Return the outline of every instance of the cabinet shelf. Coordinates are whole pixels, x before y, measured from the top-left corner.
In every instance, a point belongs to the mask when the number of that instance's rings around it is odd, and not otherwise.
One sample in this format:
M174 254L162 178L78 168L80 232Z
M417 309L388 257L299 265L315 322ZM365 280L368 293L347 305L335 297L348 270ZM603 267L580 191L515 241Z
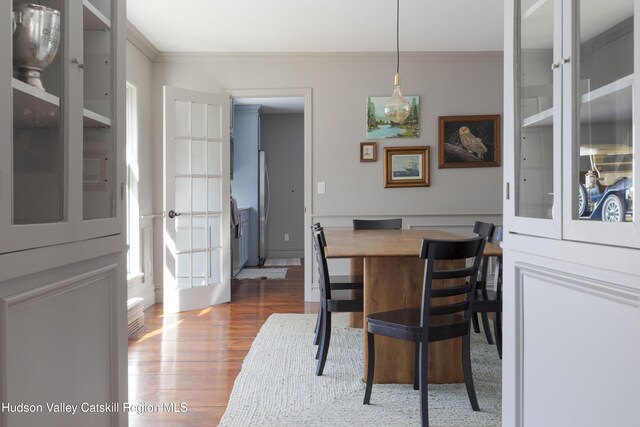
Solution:
M111 22L105 15L88 0L82 0L83 8L83 18L84 30L111 30ZM48 6L60 11L64 10L63 4L62 0L53 0L48 3Z
M83 12L84 30L107 30L111 29L111 24L109 19L94 6L91 2L87 0L83 0Z
M581 123L607 122L624 118L631 122L632 118L632 99L633 93L632 89L634 79L634 75L629 75L592 91L588 92L581 96L581 104L580 119ZM551 108L523 119L522 127L535 127L550 126L553 122L553 109Z
M60 101L58 97L40 89L13 78L12 83L14 98L14 124L16 128L44 128L59 127L61 122L60 113ZM87 109L83 109L83 124L85 128L98 128L111 126L111 119Z

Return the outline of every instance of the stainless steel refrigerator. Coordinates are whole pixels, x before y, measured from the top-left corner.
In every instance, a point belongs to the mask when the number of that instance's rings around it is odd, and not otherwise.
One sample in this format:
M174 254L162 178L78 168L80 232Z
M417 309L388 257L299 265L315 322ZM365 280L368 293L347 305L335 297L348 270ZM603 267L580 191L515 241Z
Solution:
M266 152L261 150L259 152L259 265L263 265L266 260L267 254L267 227L269 212L269 181L268 170L266 160Z

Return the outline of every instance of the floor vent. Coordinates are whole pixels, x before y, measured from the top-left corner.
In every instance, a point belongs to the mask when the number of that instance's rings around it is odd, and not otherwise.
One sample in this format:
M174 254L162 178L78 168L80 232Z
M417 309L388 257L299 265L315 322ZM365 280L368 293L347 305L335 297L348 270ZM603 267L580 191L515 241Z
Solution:
M143 298L131 298L127 300L128 323L128 335L130 336L144 326L144 309Z

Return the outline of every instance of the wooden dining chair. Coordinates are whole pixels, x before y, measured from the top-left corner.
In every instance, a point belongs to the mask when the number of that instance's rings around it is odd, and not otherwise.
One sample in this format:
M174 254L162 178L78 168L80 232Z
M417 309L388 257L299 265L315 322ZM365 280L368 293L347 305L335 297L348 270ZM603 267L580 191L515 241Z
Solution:
M353 219L353 230L377 230L386 229L397 230L402 228L402 218L396 218L392 219L377 219L373 220L361 219Z
M478 316L482 319L483 329L488 343L493 344L494 343L489 325L489 321L486 312L475 313L475 311L472 315L472 322L473 328L476 333L480 332ZM488 268L490 261L490 257L483 257L480 268L479 277L477 282L476 293L480 293L486 291L487 280L488 276ZM474 225L473 231L476 235L487 238L487 242L492 242L495 226L491 223L476 221Z
M322 375L328 354L330 342L332 313L339 312L363 312L363 303L362 292L357 296L352 296L351 290L338 290L332 289L325 252L325 245L322 241L323 229L319 227L313 230L314 245L318 266L321 308L320 312L319 323L320 342L316 357L318 361L316 369L316 375Z
M470 332L471 304L474 294L482 252L486 241L483 236L469 239L457 240L423 240L420 255L425 261L422 304L420 308L408 308L385 312L368 314L367 319L368 361L366 389L363 404L369 404L374 380L375 362L375 349L374 336L379 335L415 342L416 362L414 368L418 373L418 385L421 395L422 426L428 426L428 343L462 337L462 349L461 354L464 378L468 396L473 410L480 411L473 382L470 355ZM466 266L449 269L436 269L436 264L454 260L464 260ZM445 287L433 289L433 280L457 279L455 284ZM472 260L469 266L466 260ZM451 297L457 297L452 302Z
M331 275L329 279L330 285L332 290L342 290L363 291L363 275ZM320 326L322 321L323 311L322 304L320 304L314 334L314 345L319 345L320 341ZM312 224L312 234L315 230L319 230L320 236L320 241L323 247L326 247L326 240L323 229L319 223ZM317 350L316 359L319 357L320 349Z
M472 307L474 318L477 314L481 314L483 321L483 326L488 343L493 345L493 340L490 340L491 336L488 319L488 314L492 314L496 348L501 359L502 357L502 309L503 305L502 298L502 256L498 256L496 262L496 267L494 273L494 277L495 289L487 289L488 267L487 257L485 259L484 264L481 270L481 279L484 283L484 287L476 289L475 298ZM502 242L502 225L496 228L496 242Z

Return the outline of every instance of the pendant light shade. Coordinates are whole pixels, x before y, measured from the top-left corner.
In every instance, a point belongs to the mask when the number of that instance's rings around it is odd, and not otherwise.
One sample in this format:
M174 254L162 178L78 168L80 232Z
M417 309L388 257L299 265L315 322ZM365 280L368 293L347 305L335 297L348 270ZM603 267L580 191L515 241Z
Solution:
M399 0L397 0L396 41L397 67L394 79L394 89L391 97L384 107L384 113L392 122L399 123L403 123L408 117L412 108L409 103L402 94L400 87L399 62Z

